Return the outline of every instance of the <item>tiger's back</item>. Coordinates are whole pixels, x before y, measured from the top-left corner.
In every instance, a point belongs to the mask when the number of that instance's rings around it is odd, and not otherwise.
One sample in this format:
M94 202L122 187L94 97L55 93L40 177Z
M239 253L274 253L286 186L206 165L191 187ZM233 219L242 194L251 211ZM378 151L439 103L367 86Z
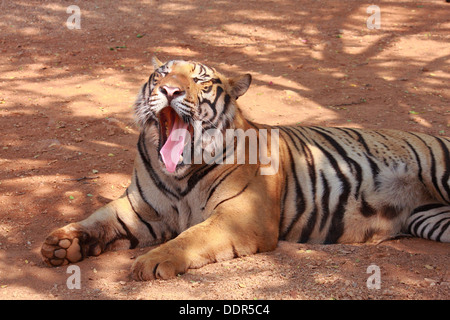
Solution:
M407 220L416 208L428 204L449 204L450 143L448 139L424 134L391 130L372 130L347 128L299 127L280 126L281 136L286 143L287 155L282 163L287 166L286 185L282 195L283 202L280 219L280 238L291 241L328 243L343 242L364 242L371 239L380 240L395 236L401 232L407 232ZM426 238L436 239L448 227L449 217Z

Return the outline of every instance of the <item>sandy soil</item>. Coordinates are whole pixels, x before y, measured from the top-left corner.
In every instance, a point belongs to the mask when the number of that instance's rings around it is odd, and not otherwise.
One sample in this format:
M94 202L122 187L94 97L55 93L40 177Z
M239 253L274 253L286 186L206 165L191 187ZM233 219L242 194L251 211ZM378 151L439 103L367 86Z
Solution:
M169 281L136 282L129 279L129 269L133 259L148 249L112 252L80 262L81 289L67 289L67 266L53 269L43 265L39 252L42 241L52 229L83 218L107 202L120 196L129 183L137 138L131 107L138 90L152 72L151 57L155 54L162 60L178 58L204 62L231 76L249 72L255 78L249 92L238 101L251 120L273 124L293 124L405 129L448 136L450 132L449 5L442 1L371 1L381 9L381 29L367 29L367 4L360 1L267 1L263 0L231 1L142 0L138 1L1 1L0 13L0 299L450 299L450 245L417 239L398 239L379 244L321 245L281 243L275 251L206 266ZM68 30L66 8L71 4L81 7L81 30ZM380 268L381 289L369 289L367 268L374 264Z

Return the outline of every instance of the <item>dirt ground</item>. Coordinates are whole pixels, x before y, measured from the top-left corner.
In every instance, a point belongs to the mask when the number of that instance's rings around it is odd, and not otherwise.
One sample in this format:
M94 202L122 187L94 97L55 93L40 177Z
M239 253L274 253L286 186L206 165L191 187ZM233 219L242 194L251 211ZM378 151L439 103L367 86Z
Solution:
M237 1L132 0L128 1L46 1L16 0L0 3L0 299L429 299L450 299L450 245L417 239L397 239L380 244L322 245L280 243L276 250L203 267L168 281L136 282L129 279L129 269L134 258L146 251L141 249L111 252L78 263L81 273L81 289L69 289L67 267L49 268L42 263L39 251L42 241L51 230L85 217L107 202L120 196L129 183L138 133L133 121L132 106L135 96L152 71L151 57L156 54L161 60L192 59L208 64L231 76L250 72L254 80L250 90L238 101L250 120L273 124L293 124L405 129L439 135L450 135L450 46L450 5L442 0L429 1L393 0L367 2L354 0L280 1L255 0ZM81 8L81 29L68 29L65 22L71 14L65 11L70 4ZM365 11L373 3L381 9L381 29L368 29L366 21L372 13ZM371 264L380 267L380 289L369 289L367 283Z

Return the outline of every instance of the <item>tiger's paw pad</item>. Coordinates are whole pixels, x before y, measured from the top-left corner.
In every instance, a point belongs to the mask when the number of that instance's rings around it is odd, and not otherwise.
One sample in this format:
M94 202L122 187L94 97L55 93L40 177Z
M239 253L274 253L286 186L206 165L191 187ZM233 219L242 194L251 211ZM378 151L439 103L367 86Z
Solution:
M47 242L44 243L41 250L45 262L51 266L59 266L80 261L82 258L81 249L78 238L74 238L73 240L65 239L60 240L55 244L50 244Z
M77 262L82 260L87 255L98 255L101 251L98 245L91 246L87 245L87 239L89 239L89 235L85 232L79 231L68 231L62 228L55 231L48 236L44 242L41 249L41 253L45 262L50 266L55 267Z

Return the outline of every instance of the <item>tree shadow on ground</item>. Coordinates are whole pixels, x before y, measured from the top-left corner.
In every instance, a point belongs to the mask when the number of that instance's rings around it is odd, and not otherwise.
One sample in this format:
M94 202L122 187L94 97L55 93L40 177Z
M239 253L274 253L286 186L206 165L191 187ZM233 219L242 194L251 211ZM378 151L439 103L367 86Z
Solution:
M357 1L209 1L143 1L94 2L19 1L1 2L1 42L0 123L2 134L1 157L0 240L4 264L19 265L31 255L33 261L39 261L39 245L51 229L85 217L110 199L117 198L126 187L134 158L137 135L130 107L140 86L152 71L150 60L155 53L161 59L193 59L215 67L230 76L251 72L254 79L253 89L238 102L251 119L263 122L338 125L352 125L371 128L399 128L438 134L448 130L448 62L448 8L442 0L423 3L407 1L374 1L381 9L382 29L370 30L366 25L368 5ZM65 9L73 3L81 8L81 30L69 30L65 25L68 15ZM99 176L91 181L75 179ZM20 286L33 286L24 279ZM267 99L273 100L274 107L267 106Z

